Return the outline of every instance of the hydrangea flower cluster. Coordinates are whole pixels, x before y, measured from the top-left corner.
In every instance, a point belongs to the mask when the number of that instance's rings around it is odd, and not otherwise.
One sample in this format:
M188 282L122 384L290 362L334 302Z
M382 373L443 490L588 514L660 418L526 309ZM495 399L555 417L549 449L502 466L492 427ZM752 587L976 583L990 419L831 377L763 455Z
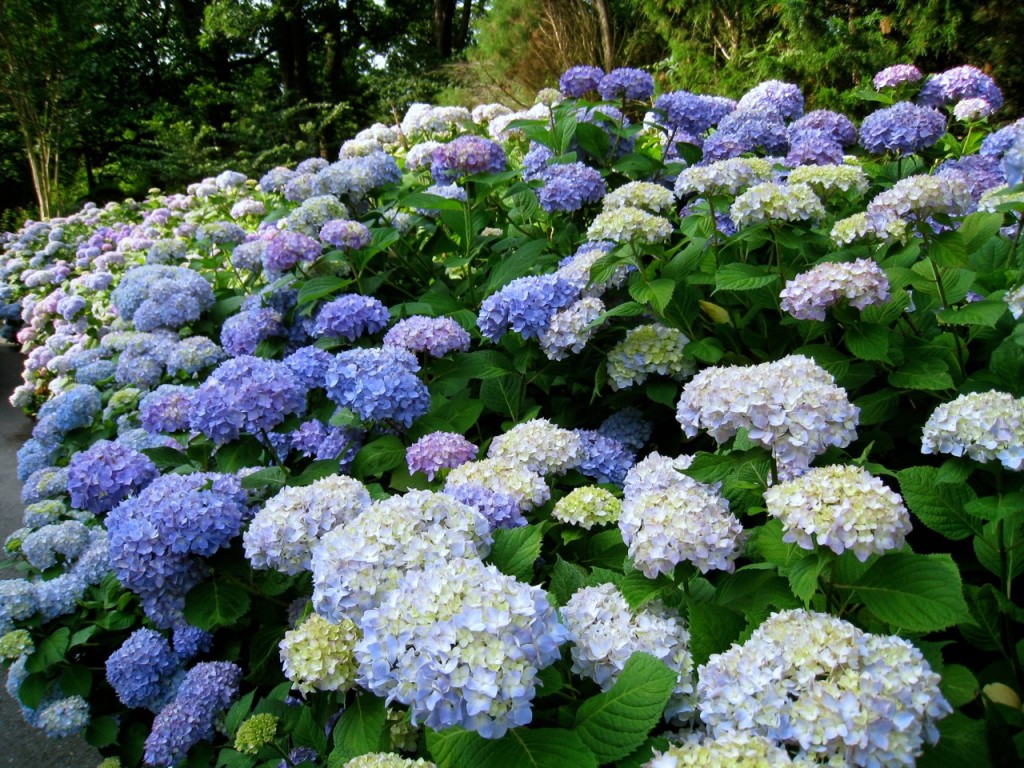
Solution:
M443 469L450 469L476 459L479 448L458 433L439 431L430 433L415 441L406 451L406 462L410 473L421 472L427 475L428 480L433 481L435 475Z
M851 147L857 143L857 130L852 121L843 114L828 110L812 110L790 124L789 131L791 138L795 135L808 131L817 131L822 132L829 142L838 144L842 147Z
M35 726L44 731L48 738L58 739L82 732L90 722L90 708L88 703L80 694L61 698L40 707L35 722Z
M810 358L799 355L791 355L776 361L757 365L713 367L700 372L684 386L677 408L677 419L688 437L694 437L700 429L705 429L719 444L729 440L741 429L746 429L748 438L772 452L781 478L797 475L808 467L813 458L831 446L842 448L854 440L860 409L850 402L845 390L837 386L833 377Z
M699 714L714 738L737 731L760 734L778 745L799 750L816 758L840 757L853 766L900 766L912 764L926 742L935 743L939 735L934 722L953 710L939 692L939 676L932 671L919 650L903 638L867 634L839 618L800 609L773 613L743 645L735 645L727 652L713 655L700 669L697 689Z
M147 265L133 268L126 272L111 294L111 299L121 318L133 322L137 330L146 332L162 328L177 329L200 318L214 303L213 289L209 282L198 273L185 267L157 265Z
M226 319L222 326L220 339L224 350L229 356L253 355L262 341L277 336L284 336L286 332L281 315L277 310L269 307L256 307L240 312Z
M284 363L243 355L220 364L197 389L190 405L189 414L190 428L205 435L218 445L235 440L243 433L252 434L268 431L283 422L288 415L299 412L305 407L306 391L298 379Z
M312 550L324 534L352 520L372 503L367 489L358 480L342 475L334 475L320 479L307 486L286 487L270 498L253 518L243 537L245 555L255 569L272 569L291 575L310 569Z
M785 154L789 148L789 138L785 123L781 115L772 108L762 108L738 109L725 116L719 123L716 131L703 143L703 162L711 162L733 158L749 152L762 152L770 156Z
M541 475L562 474L579 464L583 456L583 446L580 438L574 431L561 428L544 418L537 418L517 425L504 433L493 438L487 453L488 458L501 462L524 467Z
M920 106L907 102L899 102L893 106L878 110L870 114L863 120L860 130L860 143L869 153L880 154L888 152L899 154L908 154L918 152L935 144L946 131L946 118L942 113L928 106Z
M937 407L929 417L924 427L922 438L922 454L944 453L959 457L964 455L984 463L997 460L1008 469L1016 471L1024 465L1024 400L1000 391L966 393Z
M773 176L772 163L761 158L731 158L685 169L680 173L675 183L675 193L680 199L693 194L707 195L724 194L735 195L747 187L769 181Z
M192 387L182 385L164 384L143 396L139 404L139 414L142 427L152 433L172 433L186 431L189 425L189 404L196 390Z
M580 473L601 483L609 483L620 484L636 459L635 451L617 440L594 430L582 430L578 429L574 432L581 439L582 453L576 468Z
M592 679L606 692L614 685L632 654L639 651L645 652L662 661L677 674L677 681L664 713L666 721L679 720L693 712L694 687L693 674L693 661L689 648L689 633L679 613L653 600L635 613L615 585L607 583L597 586L585 587L575 592L561 611L572 645L573 672Z
M359 294L344 294L333 299L322 306L317 315L313 327L313 336L341 337L353 341L363 335L375 333L385 328L390 319L387 307L376 298Z
M847 762L836 756L823 763L806 755L790 756L787 750L777 745L761 735L742 731L726 731L713 739L702 733L690 733L683 742L671 745L664 753L654 750L654 757L640 768L755 768L793 766L808 768L825 765L834 768L845 768Z
M316 690L346 692L355 684L357 669L354 653L355 644L361 639L361 633L353 621L345 617L334 623L313 612L300 625L286 633L280 644L280 655L283 673L293 683L293 687L305 695Z
M650 182L640 181L635 181L624 184L603 197L603 207L607 210L625 207L632 207L641 209L654 213L662 213L671 210L675 204L674 196L670 190L661 185Z
M973 203L970 189L965 179L960 174L943 176L915 175L900 180L893 187L878 194L869 204L866 211L867 216L898 217L913 221L924 221L938 214L955 216L962 215L969 211Z
M793 169L787 177L790 184L805 184L809 186L820 196L824 197L837 192L847 193L852 191L859 195L867 191L869 184L867 176L860 167L853 165L825 165L805 165Z
M580 98L588 93L597 91L598 85L606 73L599 67L588 65L571 66L560 76L559 87L561 93L565 96L571 98Z
M616 243L629 242L653 244L663 242L671 236L673 229L671 222L665 218L631 206L624 206L604 210L595 217L587 230L587 238L593 241L608 240Z
M327 222L320 231L320 238L325 242L337 248L349 250L358 250L367 246L371 241L372 237L369 229L361 222L339 219L334 219Z
M88 448L73 455L68 466L68 489L71 499L72 506L98 514L109 511L124 498L141 490L159 474L155 464L145 455L114 441L99 440Z
M846 246L861 240L883 243L887 243L904 240L908 233L908 226L906 221L891 212L880 212L873 214L859 212L835 222L830 234L831 239L839 246Z
M338 459L340 472L346 473L362 445L364 435L362 431L353 427L338 427L329 425L317 419L312 419L302 423L299 427L286 436L291 448L303 456L317 460Z
M215 366L224 360L227 356L223 349L212 340L204 336L192 336L178 342L168 353L166 364L167 375L178 376L194 377L205 369Z
M122 703L131 708L145 708L158 713L172 698L179 683L180 661L165 636L150 628L138 628L106 660L106 678Z
M694 363L684 357L684 349L690 340L680 330L660 325L651 324L639 326L628 331L625 337L608 353L606 365L612 389L624 389L644 382L650 374L655 373L681 379L692 375L695 369Z
M541 348L547 358L551 360L564 360L570 353L578 354L586 345L596 329L595 322L605 309L603 302L595 297L585 297L551 316L548 326L541 334L539 339Z
M341 768L437 768L436 764L421 758L415 759L403 757L395 753L375 752L377 753L369 753L353 758L345 763Z
M804 98L798 86L776 80L768 80L760 83L743 95L737 105L736 110L762 110L774 112L784 119L791 120L798 118L803 115L804 107Z
M550 497L550 490L541 475L519 464L497 459L488 458L483 460L467 462L451 470L446 478L445 493L453 494L463 487L478 487L491 492L511 497L518 509L525 512L545 503ZM518 524L525 524L525 519L521 520Z
M900 496L861 467L833 465L809 469L804 475L769 487L764 494L768 514L781 520L783 524L783 541L811 550L817 545L829 548L838 555L850 549L861 562L866 561L871 555L901 548L911 527L909 514Z
M1002 92L991 77L976 67L968 65L955 67L932 76L925 83L918 95L919 103L931 107L939 107L966 99L980 98L989 103L994 111L1003 105Z
M875 90L880 91L887 88L894 88L904 83L916 82L922 80L922 74L916 66L909 64L897 64L885 68L876 73L873 79L873 83Z
M122 501L107 517L111 565L123 585L141 597L144 611L157 627L170 627L181 618L185 594L205 573L201 559L209 556L228 544L240 531L243 524L250 516L247 495L236 476L200 472L188 475L168 474L160 476L137 494Z
M461 136L435 149L432 154L431 173L436 183L443 184L454 182L466 175L502 171L507 167L507 158L501 145L491 140L470 134Z
M389 590L394 589L404 571L448 558L486 556L491 544L490 525L479 512L447 495L425 491L410 491L405 494L374 503L360 514L324 535L312 553L313 602L316 612L333 623L347 615L354 618L379 604Z
M846 298L850 305L860 310L872 305L884 304L890 297L888 277L872 259L859 259L851 263L824 262L788 281L780 294L781 309L796 318L804 320L811 319L823 321L825 317L825 310Z
M953 114L956 119L965 122L979 120L988 116L994 112L996 108L988 101L979 97L967 98L957 102L953 108Z
M730 206L730 216L735 225L740 228L763 222L782 221L790 222L822 219L825 214L824 206L811 187L805 184L797 183L782 184L774 182L765 182L751 187L739 195Z
M570 212L578 210L587 204L591 204L601 201L607 190L606 182L600 172L581 162L573 162L548 165L536 176L544 183L536 192L541 207L548 212Z
M624 67L614 69L602 77L597 86L601 98L607 101L622 99L640 101L649 99L653 94L655 89L653 77L642 70Z
M385 597L379 608L366 612L361 623L364 637L356 646L360 684L377 695L410 706L412 722L438 730L458 725L488 738L500 738L510 728L526 725L532 720L531 702L535 695L538 671L558 660L567 633L541 587L523 584L474 558L440 559L421 569L409 570Z
M401 347L415 353L426 353L433 357L442 357L452 352L461 352L468 351L471 340L468 332L455 321L447 317L431 317L415 315L398 321L385 335L383 339L384 345Z
M713 570L734 571L734 560L740 555L745 538L742 525L729 510L729 503L714 487L700 483L677 471L690 464L689 456L674 460L654 453L631 469L624 481L624 499L618 525L636 568L649 578L671 573L679 562L689 561L703 573Z
M349 408L364 421L393 421L407 428L430 408L430 396L426 386L416 375L420 367L412 353L400 347L385 346L376 348L346 350L338 355L327 369L325 380L328 396L339 406Z
M664 125L674 131L695 138L701 136L717 124L728 114L736 108L736 102L723 97L696 94L686 91L674 91L659 95L655 101L654 108L659 114Z
M822 130L806 128L798 131L790 128L788 133L789 139L789 149L783 163L792 168L805 166L826 165L835 165L842 162L844 155L842 145L827 132Z
M278 717L270 713L259 713L253 715L239 725L234 744L235 749L239 752L253 756L257 756L261 748L272 742L277 733Z
M621 501L609 491L596 486L584 486L575 489L556 502L551 515L557 520L589 530L596 525L616 523L620 517L622 506Z
M558 311L572 304L577 299L577 290L570 282L556 275L517 278L487 297L481 305L477 320L477 324L482 334L493 342L497 342L508 330L512 330L527 338L537 338L547 327L552 316Z
M263 266L267 271L281 272L289 270L301 263L311 263L320 257L323 249L321 244L312 237L301 233L289 230L280 230L273 233L263 254Z
M22 555L29 564L38 571L44 571L57 563L58 556L71 563L80 556L90 544L90 529L79 521L68 520L42 526L27 533L22 540L20 550Z

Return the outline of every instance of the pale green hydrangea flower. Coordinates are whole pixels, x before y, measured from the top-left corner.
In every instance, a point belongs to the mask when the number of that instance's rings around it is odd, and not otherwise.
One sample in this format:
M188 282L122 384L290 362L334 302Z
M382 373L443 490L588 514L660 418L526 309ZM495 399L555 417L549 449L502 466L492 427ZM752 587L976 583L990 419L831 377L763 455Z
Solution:
M315 612L296 628L287 632L280 645L282 665L285 676L293 682L295 688L304 694L317 690L348 691L355 683L357 667L353 652L355 644L360 638L360 633L354 622L346 618L334 625Z
M604 211L596 216L586 234L591 241L606 240L617 242L661 243L668 239L672 233L672 224L665 218L648 213L638 208L628 206Z
M555 504L552 514L555 519L590 530L593 526L618 522L622 509L622 502L606 489L593 486L584 486L573 490Z
M634 207L654 213L670 211L675 203L675 198L671 191L658 184L634 180L616 189L605 196L602 203L605 210L627 207Z
M766 182L752 187L737 197L730 208L730 217L738 228L764 222L780 221L787 222L817 220L825 215L824 206L808 184L781 184L773 182Z
M261 748L272 742L277 733L278 719L275 715L268 713L259 713L252 716L241 724L238 729L235 740L234 747L238 752L255 756L259 753Z
M652 324L637 327L627 332L626 337L609 352L606 365L613 389L622 389L644 382L650 374L657 373L679 379L692 375L695 369L694 364L683 356L683 350L690 340L681 331L661 325Z

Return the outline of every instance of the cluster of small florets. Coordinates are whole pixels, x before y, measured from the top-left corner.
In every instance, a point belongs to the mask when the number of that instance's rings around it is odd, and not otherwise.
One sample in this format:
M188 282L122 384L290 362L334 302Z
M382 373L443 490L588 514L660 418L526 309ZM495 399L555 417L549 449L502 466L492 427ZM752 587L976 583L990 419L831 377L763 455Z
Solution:
M860 130L860 143L869 153L880 154L887 152L908 154L920 151L935 144L946 131L946 118L942 113L928 106L920 106L907 102L899 102L893 106L878 110L870 114L863 120Z
M214 300L213 290L209 282L196 272L185 267L154 265L135 267L125 273L118 285L111 294L111 299L123 319L133 322L139 331L150 331L160 328L177 329L200 318L203 312L212 307Z
M866 211L868 216L894 216L913 221L922 222L938 214L954 216L962 215L969 211L973 203L970 189L966 181L959 175L942 176L932 175L915 175L900 180L893 187L878 194L869 204Z
M787 166L792 168L823 165L836 165L843 161L844 153L842 145L833 138L831 134L823 130L808 128L796 130L791 127L788 131L789 143L789 148L783 162Z
M335 219L327 222L320 231L320 238L325 242L337 248L351 250L358 250L367 246L371 240L371 234L368 228L360 222L340 219Z
M95 386L84 384L75 384L44 403L37 415L37 424L42 423L52 416L52 423L56 431L62 434L72 430L91 425L94 419L101 411L103 407L102 396Z
M261 342L275 336L284 336L286 332L281 315L277 310L269 307L255 307L237 313L226 319L221 328L220 340L224 350L229 356L253 355Z
M1004 101L1001 91L991 77L975 66L963 65L938 73L927 80L918 95L919 103L932 107L939 107L967 99L980 98L990 104L993 110L1000 108Z
M143 396L139 404L139 414L142 427L152 433L172 433L188 430L189 421L188 417L190 401L195 393L195 387L181 385L165 384Z
M673 229L671 222L665 218L632 206L625 206L602 211L594 219L587 231L587 238L592 241L608 240L616 243L629 242L654 244L663 242L671 236Z
M374 503L353 519L337 527L322 537L312 553L313 601L316 611L330 621L338 621L344 616L358 617L363 612L377 605L387 591L394 588L404 571L448 558L486 556L491 540L489 523L479 512L447 495L425 491L410 491L405 494Z
M224 350L212 340L204 336L191 336L176 343L167 355L166 368L168 376L177 376L194 377L204 369L215 366L224 360L227 356Z
M607 100L625 99L638 101L649 99L653 94L655 89L653 77L642 70L631 68L624 67L614 69L598 81L597 89L602 99Z
M744 542L743 527L729 509L729 502L712 486L700 483L677 471L690 463L687 459L673 460L654 453L631 469L624 482L624 498L619 523L619 528L635 566L649 578L671 573L679 562L689 561L703 573L713 570L733 571Z
M463 107L450 107L434 106L422 103L414 103L409 106L401 122L401 133L411 141L418 141L428 138L437 138L467 127L472 123L471 113Z
M550 319L557 311L571 305L577 298L577 291L570 282L555 274L516 278L485 299L478 314L477 324L482 334L495 343L509 330L515 331L525 338L537 338L548 326Z
M365 421L393 421L407 428L430 408L430 395L426 386L416 375L420 367L413 353L400 347L384 346L385 347L347 350L338 355L327 369L325 380L328 395L337 405L350 409Z
M340 767L343 768L437 768L435 763L420 758L416 759L403 757L399 754L393 753L376 752L366 754L353 758Z
M620 484L636 459L636 452L628 446L613 438L594 430L584 430L578 429L574 431L580 439L582 446L581 457L576 467L578 472L601 483L609 483Z
M699 137L718 124L720 120L735 109L737 103L724 97L696 94L686 91L675 91L658 95L653 108L659 113L662 124L676 132L695 138Z
M749 439L771 451L777 462L780 476L784 478L798 474L810 464L811 460L831 446L843 448L855 439L859 408L851 404L845 390L837 386L833 377L811 359L800 355L791 355L777 361L751 366L713 367L700 372L684 386L677 408L677 419L688 437L693 437L703 428L719 443L729 440L741 429L746 429Z
M453 319L446 317L431 317L416 315L399 321L384 335L383 344L400 347L415 353L426 353L433 357L442 357L452 352L461 352L468 351L471 341L469 333Z
M59 559L69 563L78 558L90 544L90 529L81 522L73 520L68 520L63 522L47 524L25 534L21 541L20 553L33 568L41 572L55 565Z
M883 69L874 75L873 82L874 88L879 91L888 88L894 88L904 83L916 82L922 80L922 74L916 66L908 64L897 64Z
M71 499L72 506L98 514L108 511L126 497L141 490L159 474L155 465L148 457L117 442L101 439L88 448L73 455L68 466L68 489Z
M597 525L616 523L621 513L622 502L609 491L595 486L584 486L575 489L554 504L552 515L556 520L581 527L588 530Z
M432 154L431 173L436 183L451 183L466 175L481 173L504 171L507 165L507 158L501 145L491 140L470 134L462 136L436 148Z
M929 417L924 427L922 438L922 453L944 453L959 457L964 455L984 463L997 459L1006 469L1019 470L1024 464L1024 400L1004 392L990 391L967 393L937 407Z
M559 86L560 92L565 96L571 98L579 98L590 92L596 92L599 84L605 73L600 67L588 65L580 65L568 68L560 77Z
M535 176L544 183L536 192L540 206L547 212L570 212L578 210L587 204L592 204L601 201L607 190L606 182L600 172L581 162L549 164Z
M262 748L272 742L277 733L278 723L278 716L265 712L253 715L239 725L234 742L234 748L240 753L257 756Z
M362 445L364 432L355 427L333 426L316 419L311 419L306 421L286 436L291 448L304 456L320 460L337 459L339 464L339 472L347 472ZM267 435L272 436L274 432Z
M724 194L734 195L750 186L769 181L773 175L772 165L769 161L759 158L732 158L684 169L675 182L675 195L680 198L693 194L707 195Z
M316 237L327 223L333 220L346 220L349 215L348 208L334 195L327 194L309 197L290 213L285 221L287 229L304 235L311 238ZM256 242L263 242L265 248L266 240Z
M700 732L690 733L683 742L671 745L664 753L654 750L654 758L641 766L641 768L756 768L792 766L807 768L826 766L830 768L847 768L847 762L837 755L823 762L804 754L791 757L786 749L777 745L761 735L742 731L725 731L713 739Z
M541 475L562 474L577 465L582 457L582 444L578 435L571 430L560 428L545 418L537 418L517 425L506 432L493 438L487 454L488 458L502 462L522 466Z
M953 108L953 114L956 119L964 122L979 120L988 116L993 113L996 109L991 103L984 99L979 97L962 99L956 103Z
M591 269L597 261L606 255L615 245L610 242L585 242L574 254L563 259L560 263L556 275L570 283L575 291L585 297L598 297L610 286L620 286L626 279L629 268L625 265L618 266L612 276L605 281L591 282Z
M825 262L787 281L780 295L782 310L798 319L812 319L824 321L826 309L845 299L855 308L862 310L868 306L885 303L890 297L889 283L886 275L874 261L869 259L859 259L851 263Z
M769 514L783 522L783 541L811 550L817 545L827 547L838 555L850 549L862 563L871 555L901 548L911 528L909 514L900 496L887 487L881 480L860 467L834 465L810 469L799 477L775 485L765 490L764 499Z
M510 728L526 725L532 720L531 702L535 694L537 672L560 658L559 648L568 636L541 588L521 583L472 557L439 560L421 569L409 570L385 597L379 608L364 613L361 625L365 637L356 645L360 684L377 695L409 705L412 722L438 730L458 725L488 738L500 738Z
M253 518L243 537L245 553L254 569L272 569L293 575L309 569L311 564L311 552L321 537L329 531L353 519L371 504L369 492L358 480L342 475L333 475L318 480L308 486L286 487L270 498Z
M106 677L122 704L132 708L145 708L157 712L168 703L180 681L177 675L181 668L181 662L165 636L153 629L141 628L134 631L106 660Z
M978 203L986 192L1002 187L1006 184L1007 176L1000 166L1000 161L994 156L975 154L945 161L935 170L935 176L948 176L955 175L961 177L967 185L970 191L972 202ZM969 210L974 211L973 204Z
M939 736L934 722L952 711L939 690L939 675L934 674L918 649L902 638L867 634L839 618L803 610L791 610L772 614L743 645L735 645L727 652L713 655L699 671L697 710L714 738L736 731L761 735L778 745L799 750L818 759L839 756L852 766L911 766L926 742L935 743Z
M690 339L677 329L659 325L643 325L628 331L625 338L609 351L607 358L607 370L613 389L622 389L644 382L650 374L655 373L681 379L692 375L695 369L694 363L684 357L684 349Z
M360 204L375 190L390 184L397 184L401 179L401 171L395 159L388 153L378 150L371 150L368 154L350 157L344 157L317 172L313 183L317 192L345 196L351 203Z
M790 184L805 184L811 187L818 195L825 197L834 192L854 192L859 195L864 193L869 188L869 181L865 172L857 165L835 164L833 165L804 165L793 169L787 177Z
M355 684L357 668L354 655L354 647L362 635L352 619L341 617L335 624L313 612L294 629L287 631L280 644L280 655L283 673L293 684L294 688L305 694L318 690L346 692Z
M333 299L322 306L317 315L313 325L313 336L341 337L353 341L363 335L375 333L385 328L390 318L387 307L376 298L359 294L344 294Z
M820 200L809 185L798 183L781 184L774 182L765 182L751 187L738 196L730 207L730 217L738 228L762 222L784 221L788 222L797 221L817 220L825 216L825 209Z
M821 131L829 141L836 143L843 147L851 147L857 143L857 129L850 119L841 113L828 110L814 110L804 115L790 124L788 131L791 136L807 131Z
M144 757L146 764L166 768L178 764L186 755L189 749L200 741L213 739L215 731L215 718L233 702L237 695L242 669L230 662L218 661L200 663L189 670L178 689L173 701L163 708L154 720L150 735L146 738Z
M1024 284L1015 288L1008 290L1003 296L1003 300L1007 305L1010 312L1014 319L1020 319L1024 314Z
M268 244L263 254L263 265L266 270L276 272L281 272L289 270L301 263L311 263L322 255L322 245L312 237L295 231L287 230L279 230L271 234Z
M423 472L431 482L441 469L450 469L476 459L479 448L458 433L440 431L429 433L416 441L406 449L406 460L410 473Z
M617 188L605 196L602 203L605 210L626 207L632 207L641 209L654 213L660 213L671 210L675 204L675 199L671 191L664 186L650 182L634 181Z
M108 514L106 523L110 538L110 562L122 584L140 596L146 613L157 627L169 627L181 618L185 592L197 583L205 572L200 558L208 557L229 543L240 531L250 512L246 493L236 476L211 473L195 473L190 475L168 474L160 476L139 493L126 499Z
M550 497L550 491L542 475L519 464L488 458L479 461L467 462L451 470L446 478L445 493L455 494L462 487L479 487L494 493L506 495L512 499L519 510L525 512L545 503ZM524 520L518 524L526 524Z
M738 109L725 116L719 123L716 131L703 144L703 161L708 163L737 157L745 153L759 151L771 156L785 154L789 148L788 132L783 117L775 110L766 105L758 108Z
M282 363L246 355L233 358L218 366L196 391L190 406L189 417L190 428L205 435L219 445L235 440L241 433L257 435L274 428L290 414L299 412L305 407L306 391L296 376Z
M630 657L636 652L645 652L664 662L677 676L677 681L663 716L668 722L693 712L693 661L689 648L689 634L680 615L655 600L634 613L623 596L613 584L607 583L592 587L585 587L575 592L561 611L571 641L572 671L594 680L605 692L614 685Z
M804 98L798 86L794 84L773 80L769 80L760 83L743 95L736 106L736 110L765 110L774 112L784 119L793 120L803 115L804 103Z
M605 309L603 302L595 297L585 297L572 304L567 308L555 313L550 319L548 326L542 333L539 340L542 351L551 360L564 360L570 353L578 354L585 346L596 329L595 323Z
M61 698L40 706L34 722L35 727L41 729L50 738L58 739L82 732L90 722L90 708L88 703L80 694Z
M905 220L892 213L882 212L870 215L864 212L860 212L835 222L830 234L831 239L839 246L845 246L860 240L882 243L888 243L903 240L907 237L908 225Z

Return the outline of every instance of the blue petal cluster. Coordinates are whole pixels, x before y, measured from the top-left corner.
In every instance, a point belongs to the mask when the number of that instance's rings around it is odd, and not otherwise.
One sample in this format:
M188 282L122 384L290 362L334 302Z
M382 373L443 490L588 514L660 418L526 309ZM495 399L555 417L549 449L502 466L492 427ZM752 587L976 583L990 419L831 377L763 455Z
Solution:
M654 109L660 113L662 124L674 131L696 137L700 136L719 123L724 117L735 109L736 103L726 98L694 94L685 90L663 93L655 100Z
M226 319L222 327L220 340L224 350L229 356L250 355L254 354L260 342L275 336L282 336L286 333L281 316L276 310L269 308L256 308L240 312Z
M568 306L576 300L578 292L570 282L554 274L517 278L485 299L478 314L477 324L482 334L495 343L510 329L520 334L525 338L537 338L547 327L552 316L558 311Z
M383 341L385 345L401 347L413 352L422 352L435 357L441 357L451 352L468 351L471 339L468 332L452 319L447 317L431 317L417 315L398 321L385 335Z
M633 68L624 67L614 69L602 77L597 86L598 91L602 99L607 100L623 99L640 101L649 99L653 94L655 89L653 77L649 73Z
M268 244L263 254L263 265L266 270L281 272L290 270L300 263L307 263L315 261L322 254L322 246L317 240L298 232L285 230L276 232Z
M150 433L170 433L186 431L189 425L189 404L196 390L188 386L164 384L144 396L139 404L139 413L142 427Z
M588 93L596 91L601 80L605 73L600 67L588 65L579 65L568 68L561 76L559 82L560 92L565 96L571 98L580 98Z
M803 115L804 105L804 98L798 86L776 80L768 80L757 85L742 96L737 105L737 110L745 110L766 111L775 113L784 120L792 120Z
M180 668L180 661L163 634L148 628L141 628L134 631L108 658L105 665L106 678L122 703L131 708L145 708L157 712L167 703L174 690L172 686L179 681L174 677Z
M436 148L432 154L431 173L436 183L443 184L453 182L466 175L502 171L507 167L507 157L501 145L491 140L473 135L464 135Z
M545 183L537 192L539 203L544 210L550 212L570 212L580 209L584 204L600 202L608 189L600 172L580 162L548 165L538 176Z
M407 428L430 408L430 396L426 386L416 375L419 366L413 353L399 347L385 346L381 348L355 349L344 351L335 358L328 369L325 381L329 398L342 407L349 408L365 421L393 421Z
M111 294L111 298L121 317L134 323L139 331L150 331L160 328L177 329L200 318L203 312L212 307L214 300L213 288L199 273L185 267L156 265L147 265L129 269Z
M893 106L875 111L867 116L862 122L860 132L860 145L870 152L880 154L887 152L898 153L914 153L933 145L946 132L946 118L939 111L927 106L920 106L907 102L899 102Z
M389 321L390 317L387 307L376 298L359 294L344 294L323 305L316 317L313 328L313 336L341 337L353 341L363 335L375 333L383 329Z
M154 463L145 455L116 442L101 439L88 448L73 455L68 466L68 489L73 507L99 514L108 511L126 497L139 491L151 482L159 473Z

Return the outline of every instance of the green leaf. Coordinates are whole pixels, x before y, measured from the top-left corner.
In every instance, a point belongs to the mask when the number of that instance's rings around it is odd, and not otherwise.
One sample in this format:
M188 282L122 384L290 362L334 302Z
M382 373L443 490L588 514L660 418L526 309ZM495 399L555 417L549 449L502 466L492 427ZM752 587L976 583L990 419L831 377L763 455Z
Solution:
M352 280L333 276L323 276L308 279L302 283L298 293L297 305L301 306L318 300L342 290L351 284Z
M256 691L251 691L233 703L225 717L225 728L228 734L232 739L236 735L239 727L244 721L248 719L252 708L252 704L255 696Z
M998 234L1003 224L1003 214L982 212L978 211L967 216L959 224L957 231L964 242L968 252L972 253L980 249L985 243Z
M945 554L924 555L905 553L893 553L880 557L853 586L858 597L877 618L899 629L914 632L929 632L942 630L967 619L970 615L964 598L960 574L951 557Z
M224 748L219 751L216 768L251 768L256 764L258 757L242 753L232 749Z
M26 661L26 670L31 673L36 672L42 672L63 661L66 653L70 646L71 630L66 627L60 627L41 641L40 641L35 650Z
M339 470L339 463L337 458L333 459L324 459L311 462L302 473L289 479L287 485L294 486L307 486L321 479L338 474Z
M528 525L511 529L497 529L494 533L494 541L488 558L501 572L528 583L533 577L535 563L540 554L544 528L540 525Z
M787 575L794 595L804 603L805 607L809 605L811 599L817 591L819 577L825 565L825 561L815 553L807 555L796 563Z
M802 549L796 543L788 543L783 541L783 525L779 519L773 518L752 532L751 543L755 551L768 562L778 565L780 572L785 574L788 570L807 555L807 550Z
M481 385L480 399L486 407L495 413L516 419L521 411L525 397L525 387L522 377L516 374L504 374L500 377L484 380Z
M706 338L688 343L684 348L684 354L694 358L700 362L714 364L718 363L724 356L725 352L722 343L717 339L713 337Z
M766 267L752 264L732 263L720 267L715 277L716 291L728 290L737 291L748 291L775 285L779 282L779 277L775 274L769 273Z
M939 742L933 746L926 746L923 754L916 762L917 768L950 768L950 766L971 766L971 768L990 768L991 763L984 722L969 718L957 711L940 720L937 724L940 734Z
M575 134L581 148L598 159L603 159L608 155L611 146L609 137L605 130L598 126L587 122L577 124Z
M747 624L741 613L709 603L700 603L692 602L687 607L687 624L690 634L690 649L693 659L694 669L707 662L711 654L725 652L737 639Z
M676 284L672 279L662 278L647 282L634 278L629 285L629 292L633 299L642 304L650 304L657 312L662 312L672 299ZM639 271L633 275L640 275Z
M33 709L37 709L51 687L51 683L49 677L45 673L39 672L29 673L18 688L17 699L26 707Z
M378 477L405 464L406 447L399 438L392 435L386 435L363 446L357 454L353 463L353 475L361 478Z
M617 581L617 587L630 606L635 612L652 600L660 599L667 603L678 594L678 589L675 583L666 575L662 574L654 579L649 579L641 572L637 570L629 570L622 578Z
M76 664L65 669L60 678L60 686L64 695L69 696L79 695L84 698L88 698L92 685L92 671L87 667Z
M585 701L577 712L573 729L602 764L628 756L647 739L649 732L660 719L676 683L677 675L662 662L646 653L638 652L632 655L612 688Z
M119 728L117 720L113 716L107 715L92 719L89 724L85 732L85 739L88 744L98 749L115 744L118 740L118 732Z
M972 701L979 695L980 689L978 681L974 675L967 667L956 664L944 666L941 676L940 690L952 707L958 708Z
M222 627L230 626L246 614L250 606L250 596L242 587L228 582L214 580L203 582L192 589L186 594L184 614L189 623L201 629L209 631Z
M369 693L361 692L345 710L334 727L334 746L328 764L329 768L343 765L353 758L372 752L387 752L390 748L391 739L388 732L387 711L383 700Z
M400 202L403 207L410 208L421 208L429 210L454 211L462 211L465 204L461 201L449 199L441 196L422 192L411 193L402 198Z
M747 566L724 578L718 586L716 598L718 605L740 611L749 619L759 621L766 617L773 606L781 609L798 607L800 603L793 595L787 580L779 575L772 569L754 566Z
M889 333L886 328L876 325L857 323L847 328L844 338L847 349L856 357L863 360L889 362Z
M679 386L675 381L661 379L661 380L654 379L647 382L645 386L645 394L651 401L674 409L678 400L679 392Z
M162 470L171 469L175 469L183 465L187 465L190 463L186 455L182 452L166 446L144 449L142 453L151 459L158 469Z
M575 563L565 560L559 555L552 570L552 574L550 582L549 593L553 594L559 605L565 605L574 593L585 586L588 575L586 569Z
M910 511L928 527L954 541L981 534L983 528L982 521L969 513L966 508L967 504L976 498L975 492L965 483L946 483L941 481L940 470L932 467L918 466L901 470L897 474L902 496Z
M292 739L295 745L309 747L322 754L326 751L327 741L323 725L316 722L312 708L303 706L302 712L292 734Z
M940 310L935 314L940 323L950 325L959 325L980 326L993 328L1008 310L1006 302L985 300L965 304L959 307L948 308Z
M274 466L261 469L251 473L242 478L241 483L242 488L249 489L262 489L266 488L273 492L277 492L286 485L287 479L287 471L282 467Z
M891 372L888 377L888 382L891 386L901 389L923 390L930 391L946 389L952 389L954 384L945 362L935 358L919 358L908 362L898 370Z
M597 768L598 762L576 732L557 728L515 728L499 739L484 739L474 732L454 727L440 732L426 729L426 743L431 756L438 768L553 768Z
M591 325L598 326L602 325L607 318L623 316L638 316L643 314L648 311L646 307L636 302L631 301L624 302L601 314Z
M959 232L954 230L940 234L929 242L928 254L939 266L956 268L968 266L968 251L966 242Z
M864 426L887 423L898 411L900 394L892 389L887 388L856 398L853 402L860 410L858 424Z

